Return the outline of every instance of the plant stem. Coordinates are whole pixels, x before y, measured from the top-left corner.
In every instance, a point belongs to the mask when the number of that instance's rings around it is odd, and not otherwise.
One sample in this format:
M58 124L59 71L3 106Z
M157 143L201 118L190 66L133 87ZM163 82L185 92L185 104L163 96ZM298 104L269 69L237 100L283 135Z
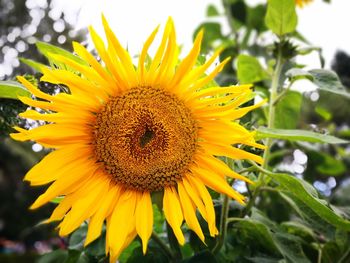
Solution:
M275 70L273 75L272 80L270 91L269 108L268 123L267 127L270 128L274 128L275 116L275 108L276 104L274 103L278 95L278 89L280 77L283 66L283 60L281 52L281 48L279 44L278 46L278 50L277 59ZM271 138L267 138L266 144L267 148L264 153L263 159L264 158L263 168L266 169L268 166L268 159L273 141L273 139ZM260 181L263 181L264 177L262 173L259 176Z
M159 246L164 252L170 260L174 260L174 256L171 250L170 249L165 243L157 234L157 233L153 231L151 237Z
M227 229L227 220L229 209L229 199L227 195L223 195L223 200L221 214L220 224L220 228L219 233L218 240L215 246L212 250L212 253L215 254L219 252L223 245L226 237Z
M281 46L279 43L278 47L277 58L276 66L273 74L272 79L270 90L269 106L268 121L267 128L274 128L275 116L275 108L276 104L275 102L278 95L278 89L280 77L282 71L283 65L283 59L281 51ZM248 214L254 204L256 199L260 193L260 189L265 183L265 177L264 173L260 172L258 178L256 187L253 192L251 199L248 202L243 215ZM266 149L263 156L264 162L262 167L265 169L268 167L269 158L271 147L273 142L273 138L267 138L266 145Z

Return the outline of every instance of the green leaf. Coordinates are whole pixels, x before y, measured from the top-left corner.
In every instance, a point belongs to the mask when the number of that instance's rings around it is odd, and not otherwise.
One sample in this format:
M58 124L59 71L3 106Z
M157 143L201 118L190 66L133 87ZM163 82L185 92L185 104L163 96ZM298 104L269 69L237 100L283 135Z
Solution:
M19 82L13 81L0 81L0 98L11 99L18 99L18 96L21 96L30 97L31 93L21 84Z
M283 229L290 234L301 237L304 240L309 240L310 242L316 240L316 237L312 229L301 223L296 221L286 221L288 222L283 222L281 225L282 229Z
M295 129L297 126L299 119L302 101L302 96L299 92L293 91L288 91L282 99L278 102L276 106L275 121L275 126L276 128L285 129Z
M280 191L288 194L297 199L306 206L313 210L316 214L322 218L330 224L342 229L350 231L350 221L345 220L337 215L328 205L326 201L322 199L318 198L316 190L309 184L305 181L288 174L278 173L271 173L270 175L274 180L280 184Z
M346 167L344 163L340 160L338 160L333 157L329 155L324 153L316 152L316 154L318 154L321 159L316 166L316 169L319 173L330 176L337 176L341 175L346 171Z
M255 57L250 56L242 54L238 56L237 61L237 76L240 82L240 83L244 84L258 82L262 80L267 78L268 76L266 72Z
M68 251L59 249L46 254L42 255L37 262L38 263L60 263L65 262L65 261L68 257Z
M278 192L284 200L287 201L302 219L302 224L303 224L310 228L316 233L321 233L328 239L334 239L336 227L330 224L307 205L294 195L286 192Z
M323 90L337 94L341 95L349 99L350 99L350 93L346 91L346 90L341 83L338 76L335 72L329 70L319 69L316 69L308 71L313 77L313 83L317 85L321 90Z
M56 197L49 202L53 203L58 204L65 198L63 196L59 196L57 197Z
M256 135L257 140L264 138L271 138L287 140L294 141L304 141L316 143L322 143L337 144L350 143L348 141L329 135L317 133L310 131L305 130L287 129L276 129L261 127L258 128Z
M274 33L280 36L295 31L297 24L297 15L295 9L295 0L269 0L265 20L267 27L271 29Z
M119 260L122 263L123 263L127 262L129 258L133 253L134 250L137 249L141 249L140 242L136 241L132 241L127 248L125 248L119 257L118 261Z
M212 4L210 4L207 8L207 9L206 13L207 17L211 17L218 16L219 14L219 13L216 7Z
M307 71L303 70L299 68L291 68L293 69L289 69L285 74L290 80L291 81L293 82L299 79L310 79L308 80L313 81L313 77L312 74Z
M36 45L39 51L49 60L50 64L52 67L56 66L56 67L73 71L75 71L64 64L54 59L49 55L51 54L55 54L63 56L72 60L82 65L88 65L88 63L79 57L74 55L70 52L66 50L47 43L38 41L37 43L36 41Z
M87 224L83 224L76 230L73 233L70 237L69 240L69 244L68 248L72 250L82 250L84 246L84 242L85 240L88 227Z
M269 255L276 255L276 252L278 252L289 262L299 262L308 263L310 262L305 255L302 249L301 244L301 239L295 236L289 234L280 230L274 222L270 220L265 216L257 209L253 208L251 218L243 220L239 222L239 228L243 227L245 231L243 235L248 235L251 241L247 240L246 242L254 243L267 249Z
M43 64L30 59L23 58L19 58L20 61L25 64L34 69L38 72L42 72L42 68L45 67L43 68L47 67L47 66Z
M266 12L266 5L264 4L260 4L262 5L256 5L258 6L248 8L247 26L251 28L253 28L259 32L263 32L263 31L267 30L267 29L264 23L264 16Z
M332 113L328 111L328 110L323 107L319 106L316 106L315 111L318 115L319 115L326 121L328 121L332 119Z

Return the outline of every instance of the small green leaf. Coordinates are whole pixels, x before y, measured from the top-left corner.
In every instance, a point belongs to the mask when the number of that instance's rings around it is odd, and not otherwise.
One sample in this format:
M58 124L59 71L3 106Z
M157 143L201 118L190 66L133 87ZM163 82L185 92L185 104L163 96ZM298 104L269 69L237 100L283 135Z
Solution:
M316 167L316 169L319 173L330 176L336 176L341 175L346 171L346 167L344 163L342 161L338 160L331 156L327 154L323 153L319 153L322 159L318 164Z
M206 13L207 17L211 17L218 16L219 14L219 13L216 7L212 4L210 4L207 8L207 9Z
M65 198L63 196L59 196L57 197L56 197L49 202L53 203L58 204Z
M36 70L38 72L42 72L42 68L47 66L43 64L30 59L23 58L19 58L20 61L25 64Z
M64 64L54 59L49 55L51 54L55 54L63 56L68 58L82 65L88 65L88 63L79 57L66 50L47 43L38 41L37 43L36 41L36 45L38 49L49 61L51 66L55 66L59 68L66 69L71 69Z
M85 223L82 225L76 230L73 233L70 237L69 240L69 244L68 248L72 250L79 250L83 249L84 242L86 237L88 227Z
M270 175L274 180L280 184L280 191L286 193L292 197L297 199L305 205L311 209L318 215L330 224L345 230L350 231L350 222L340 217L330 208L325 200L319 199L317 195L317 191L309 184L305 181L288 174L278 173L271 173Z
M257 130L256 137L257 140L264 138L273 138L294 141L304 141L316 143L320 143L339 144L348 143L350 142L330 135L316 133L311 131L301 130L291 129L293 130L281 129L274 129L261 127Z
M295 31L297 24L297 15L295 9L295 0L269 0L265 20L267 27L271 29L274 33L281 36L288 33Z
M299 68L291 68L293 69L289 69L285 74L290 80L291 81L293 82L299 79L310 79L308 80L313 81L313 77L312 74L307 71L303 70Z
M350 99L350 93L346 91L346 90L341 83L338 76L335 72L329 70L319 69L316 69L308 71L313 77L313 83L317 85L321 90L323 90L337 94L338 94Z
M13 81L0 81L0 98L11 99L18 99L18 96L21 96L30 97L31 93L21 84L19 82Z
M326 109L320 106L316 106L315 111L315 112L319 115L326 121L327 121L331 120L332 116L332 113L330 112Z
M261 4L254 7L249 7L248 9L247 26L251 28L255 29L259 32L263 32L263 31L267 30L267 29L264 23L264 16L266 12L266 6L265 4Z
M268 76L266 72L255 57L250 56L242 54L238 56L237 61L237 76L240 82L240 83L244 84L258 82L267 78Z
M293 91L288 91L285 95L278 103L276 106L275 121L275 127L281 129L293 129L297 127L298 122L301 108L302 100L302 96L299 92Z

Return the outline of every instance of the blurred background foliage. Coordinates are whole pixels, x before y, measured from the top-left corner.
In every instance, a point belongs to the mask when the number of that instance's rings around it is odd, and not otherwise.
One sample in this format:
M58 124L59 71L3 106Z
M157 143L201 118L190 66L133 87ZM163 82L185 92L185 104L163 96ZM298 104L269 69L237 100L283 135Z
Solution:
M232 186L248 196L250 201L247 207L243 207L232 201L214 194L218 228L225 231L216 239L210 238L205 222L201 219L203 229L206 234L206 246L191 231L187 231L188 243L182 247L173 247L172 233L166 231L162 214L155 205L155 230L163 241L168 243L178 255L179 261L188 263L201 262L320 262L350 262L350 238L349 234L350 202L350 147L348 143L337 144L328 134L350 140L350 110L349 106L350 68L350 56L341 50L337 52L331 64L331 69L306 70L305 65L298 64L298 57L314 53L318 54L321 68L325 65L321 47L313 47L306 37L300 34L293 24L293 17L286 25L285 32L279 32L271 21L265 20L267 4L248 5L244 0L222 0L223 9L209 4L206 14L207 19L200 24L194 35L201 29L206 29L201 53L206 54L222 47L221 61L230 56L231 60L215 80L221 85L231 85L237 83L254 83L256 94L261 98L269 98L273 79L279 58L283 61L277 90L279 95L275 106L276 116L272 126L289 133L283 138L278 130L261 130L259 138L274 137L265 172L258 169L252 163L227 161L235 170L243 172L256 181L260 172L269 175L259 187L236 182ZM107 262L104 253L104 236L83 249L87 226L83 226L67 238L58 238L53 224L45 225L39 223L47 218L54 205L49 205L37 211L29 211L28 207L43 189L30 187L22 181L23 176L46 152L40 145L29 143L25 144L12 141L7 136L15 123L27 127L39 124L26 122L17 118L17 114L26 108L17 100L1 98L0 103L0 262ZM10 80L19 74L25 74L43 90L50 93L59 92L60 87L38 81L41 74L26 66L31 62L20 63L18 57L46 63L45 57L38 52L34 42L43 41L71 51L71 40L84 41L87 32L75 32L62 13L56 12L50 0L36 1L0 0L0 43L2 55L0 59L4 73L0 79ZM120 262L169 262L167 255L159 246L156 238L151 238L147 255L142 255L140 243L137 239L123 252ZM250 129L268 126L269 110L265 107L246 115L241 122ZM308 91L296 82L311 82L317 85L317 89ZM230 33L224 34L222 30L222 23L229 23ZM314 134L327 136L317 141ZM302 135L296 138L296 129L301 130ZM307 137L305 130L315 133ZM227 220L223 229L223 214Z

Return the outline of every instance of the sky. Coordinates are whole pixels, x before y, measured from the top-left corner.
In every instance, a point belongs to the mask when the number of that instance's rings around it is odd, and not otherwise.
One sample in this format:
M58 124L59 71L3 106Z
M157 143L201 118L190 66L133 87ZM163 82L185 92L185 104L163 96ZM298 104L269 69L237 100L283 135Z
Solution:
M212 3L223 14L222 0L106 0L51 0L55 8L52 11L52 17L59 16L63 11L66 20L78 30L92 25L103 36L101 13L105 15L121 43L128 48L129 52L133 55L138 55L145 40L157 25L164 26L168 17L171 16L174 20L177 32L177 42L182 45L183 55L191 48L193 32L206 19L205 15L207 6ZM326 60L326 68L330 68L332 58L337 50L343 50L350 54L350 34L345 30L340 30L350 24L350 0L332 0L331 4L325 3L321 0L316 0L302 9L297 10L299 19L298 30L304 36L315 46L322 47L324 56ZM318 56L315 52L310 55L297 58L300 64L307 65L307 69L320 68ZM6 52L7 64L0 65L0 78L11 71L10 64L20 64L14 53ZM47 0L26 0L26 6L44 6ZM215 18L221 23L223 33L230 33L225 17ZM250 4L264 3L268 0L246 0ZM156 42L150 52L158 46Z
M77 28L83 28L90 24L94 26L98 32L102 33L102 28L100 18L100 13L104 13L121 42L126 45L132 54L137 54L148 35L158 24L164 25L168 16L172 16L176 26L178 37L178 42L184 45L184 51L188 50L191 46L193 33L195 29L200 23L204 21L206 9L209 4L214 4L222 12L221 0L179 0L175 1L169 0L131 0L127 1L117 0L103 0L99 1L91 0L60 0L58 3L65 8L69 7L72 11L72 1L76 4L76 8L81 8L76 25ZM323 53L326 59L326 67L330 67L331 60L337 50L344 50L350 53L350 35L346 30L342 31L339 28L343 27L345 29L350 23L350 0L332 0L332 4L327 4L320 0L314 0L314 2L301 9L297 10L299 18L298 29L314 46L318 46L323 48ZM300 62L306 64L311 68L320 66L316 53L309 56L301 58ZM264 2L263 0L249 0L248 3L253 4ZM222 30L228 32L228 26L224 26ZM336 26L339 30L334 30ZM221 22L225 23L224 18Z

